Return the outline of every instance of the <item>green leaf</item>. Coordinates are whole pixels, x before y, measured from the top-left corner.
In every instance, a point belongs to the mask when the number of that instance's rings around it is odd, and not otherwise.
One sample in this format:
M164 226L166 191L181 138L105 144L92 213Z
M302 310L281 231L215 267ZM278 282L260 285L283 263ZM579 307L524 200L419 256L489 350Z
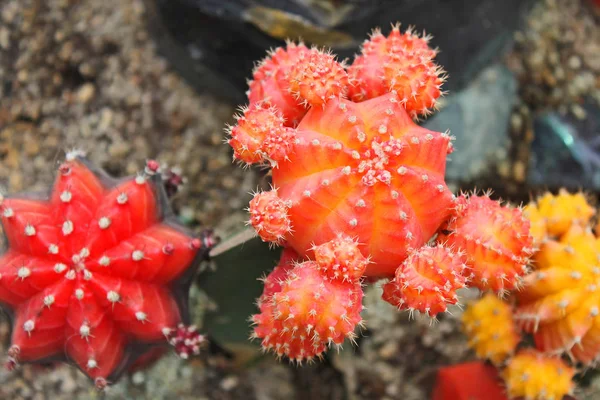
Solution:
M207 271L201 275L200 287L217 306L216 310L207 311L203 323L204 330L220 344L232 351L247 349L250 345L254 350L260 346L258 342L252 342L248 339L251 331L249 319L251 315L255 314L259 311L255 304L256 299L262 294L263 284L259 279L269 273L277 263L281 252L280 248L272 249L258 237L252 237L211 258L216 265L215 271ZM234 236L229 241L234 243L241 241Z

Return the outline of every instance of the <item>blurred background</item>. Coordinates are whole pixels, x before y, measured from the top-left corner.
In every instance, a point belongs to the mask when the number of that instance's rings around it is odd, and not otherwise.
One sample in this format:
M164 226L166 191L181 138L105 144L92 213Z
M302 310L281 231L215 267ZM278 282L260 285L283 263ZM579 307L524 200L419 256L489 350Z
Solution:
M187 182L172 201L181 220L192 227L209 226L225 237L242 227L250 191L266 182L261 170L244 170L231 162L231 149L223 143L223 129L239 104L243 104L253 65L289 37L332 50L342 58L352 57L374 26L387 33L395 21L434 35L432 45L440 50L437 60L449 74L441 110L422 123L431 130L449 131L457 138L446 176L452 190L492 187L497 195L518 203L543 189L582 189L594 195L600 191L600 1L594 0L0 0L0 186L7 191L42 190L52 178L53 166L67 148L83 148L91 160L115 175L134 174L149 157L180 169ZM123 378L104 398L139 399L428 399L438 367L472 359L458 325L460 310L432 326L426 317L412 322L367 291L365 316L369 326L358 349L348 346L338 354L330 354L323 363L299 368L259 355L256 346L246 341L249 329L245 320L254 310L252 302L261 284L255 278L274 263L261 247L254 252L256 265L242 270L226 260L201 275L192 295L194 321L213 338L213 344L197 359L186 362L167 356L154 366ZM26 366L15 372L0 371L0 399L84 399L101 397L75 368L65 365ZM0 353L9 331L7 319L0 317ZM592 374L584 385L582 399L600 385Z

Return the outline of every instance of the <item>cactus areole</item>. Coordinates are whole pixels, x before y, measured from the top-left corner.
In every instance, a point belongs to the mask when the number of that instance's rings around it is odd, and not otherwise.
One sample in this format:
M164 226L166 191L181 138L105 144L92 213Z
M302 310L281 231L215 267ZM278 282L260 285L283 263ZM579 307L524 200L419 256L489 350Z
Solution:
M192 276L200 262L208 253L207 241L193 236L178 224L169 208L161 179L150 161L144 173L131 178L117 180L92 167L76 153L68 153L66 161L59 165L57 177L49 195L26 195L8 196L2 199L0 216L8 246L0 261L0 300L12 317L13 326L9 354L9 365L55 359L68 359L102 388L115 379L141 355L170 340L181 322L186 322L187 296Z

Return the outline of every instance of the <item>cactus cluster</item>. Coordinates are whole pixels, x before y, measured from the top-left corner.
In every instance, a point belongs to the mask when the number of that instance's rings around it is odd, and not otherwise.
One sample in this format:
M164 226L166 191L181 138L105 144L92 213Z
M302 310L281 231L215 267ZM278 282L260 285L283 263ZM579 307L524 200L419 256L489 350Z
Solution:
M521 396L534 399L559 399L575 390L572 381L574 370L560 357L564 354L568 355L570 360L585 367L595 365L600 358L600 273L600 237L592 222L596 212L582 193L570 193L563 189L556 194L546 193L524 207L524 214L530 222L535 249L531 264L532 270L523 279L522 287L504 300L492 299L493 295L488 295L469 307L463 318L465 330L478 356L497 362L502 361L516 350L518 340L512 341L512 346L508 346L503 335L496 334L492 342L480 341L479 337L495 327L516 326L519 334L532 336L535 349L526 349L508 360L504 375L509 394L515 397ZM482 313L491 303L495 303L495 309L503 311L488 316L487 321ZM473 329L475 320L479 328Z
M362 284L386 278L382 298L402 310L424 313L434 317L459 301L456 291L468 285L501 292L520 286L533 245L528 223L520 210L490 199L488 195L452 195L444 179L447 155L454 150L449 133L431 131L416 124L415 120L435 110L445 75L435 61L436 50L429 48L429 36L419 36L410 29L402 33L396 24L387 36L376 30L350 65L338 62L330 52L291 42L271 52L255 69L248 94L248 103L237 117L237 123L227 129L235 160L244 164L271 167L272 190L256 193L249 206L250 223L264 241L285 247L281 261L266 279L264 292L258 301L260 313L253 317L255 337L260 339L264 348L295 361L310 360L320 356L332 344L340 345L344 338L354 339L356 326L361 324Z
M197 351L197 333L189 330L187 340L195 346L181 345L178 333L185 318L185 292L195 268L206 254L210 243L192 235L177 223L168 209L162 182L157 175L159 165L150 161L145 172L128 179L115 180L101 171L91 168L78 152L71 152L59 167L56 180L49 195L6 196L1 199L0 217L9 248L0 259L0 300L10 313L13 324L8 366L14 367L20 362L33 362L57 357L69 360L96 382L96 387L103 388L138 358L154 352L153 346L171 341L181 355Z

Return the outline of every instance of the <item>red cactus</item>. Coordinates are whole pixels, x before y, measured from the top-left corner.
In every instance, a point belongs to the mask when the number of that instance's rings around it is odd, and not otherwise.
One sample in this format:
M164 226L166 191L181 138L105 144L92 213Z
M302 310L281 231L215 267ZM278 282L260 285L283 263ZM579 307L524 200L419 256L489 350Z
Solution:
M278 355L300 362L318 357L332 344L341 345L346 338L355 339L355 326L361 324L362 298L363 294L359 280L360 275L354 279L349 275L347 280L339 279L330 279L333 265L347 265L349 260L356 265L366 264L366 259L360 257L360 253L351 240L341 239L319 246L315 251L319 254L329 253L327 257L320 257L318 262L310 261L293 264L295 253L284 250L280 263L265 280L265 291L259 300L260 314L253 316L253 322L257 325L254 331L254 336L261 339L263 348L274 352Z
M302 44L296 44L289 42L285 49L278 48L262 61L255 69L253 73L253 80L249 82L249 87L248 96L250 104L258 102L267 101L278 109L282 113L285 120L285 125L289 127L295 127L307 111L306 107L290 92L290 70L305 54L309 52L308 48Z
M370 39L363 44L361 55L356 58L348 70L350 76L354 83L349 90L349 96L355 101L362 101L380 96L392 90L396 91L406 109L413 118L429 114L431 109L436 107L436 100L441 94L441 86L445 79L443 70L432 61L437 53L428 46L429 36L419 37L410 29L404 33L400 33L399 26L394 26L388 37L383 36L379 30L374 31Z
M135 356L132 345L161 343L165 341L165 333L182 321L184 308L177 287L185 284L201 257L202 240L191 237L173 221L165 219L163 187L146 175L117 181L93 171L81 160L69 155L59 169L59 173L48 200L20 197L5 198L2 202L2 224L10 247L0 260L0 300L14 313L14 325L9 355L16 361L35 361L61 355L72 361L101 387L105 386L108 379L114 379Z
M499 292L516 288L521 284L522 278L527 272L527 266L529 259L533 253L533 239L529 232L529 222L518 208L503 207L496 201L491 200L488 195L482 196L473 195L468 197L462 196L458 199L456 215L452 218L444 229L444 233L440 235L439 240L466 252L467 265L471 268L473 285L483 290L490 289Z
M410 254L396 273L395 278L384 286L383 299L400 309L405 309L412 312L416 310L423 313L433 316L441 312L445 312L448 304L455 304L459 301L455 290L465 287L466 279L463 272L467 269L462 254L452 252L449 248L439 245L433 247L425 246Z

